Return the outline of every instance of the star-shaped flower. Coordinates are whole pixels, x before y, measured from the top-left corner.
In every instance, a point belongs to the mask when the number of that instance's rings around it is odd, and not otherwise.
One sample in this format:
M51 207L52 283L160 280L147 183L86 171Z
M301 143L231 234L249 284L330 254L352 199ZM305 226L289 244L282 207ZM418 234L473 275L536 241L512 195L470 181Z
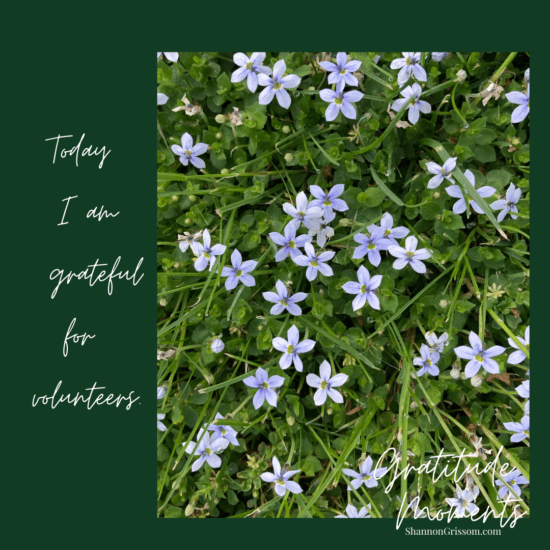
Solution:
M516 388L517 393L522 397L527 399L527 401L525 405L525 409L524 409L526 414L529 414L530 410L530 381L528 380L526 381L525 381L517 387Z
M444 350L444 348L447 344L448 340L448 333L444 333L438 338L434 332L430 331L425 334L428 345L431 351L435 351L441 354Z
M341 373L331 377L331 368L328 362L325 359L320 366L320 376L313 374L307 374L306 381L309 386L317 389L314 395L314 401L317 406L323 405L329 396L335 403L343 403L343 395L332 388L344 385L348 379L348 375Z
M302 254L301 249L308 242L312 242L312 237L308 235L301 235L297 237L296 236L297 227L291 222L284 227L284 236L278 233L274 232L269 233L269 236L274 243L283 247L277 251L275 258L276 262L280 262L287 258L289 255L294 258Z
M350 86L358 86L358 80L352 73L358 70L361 65L361 61L355 60L347 62L347 56L345 52L339 52L336 57L336 64L329 61L323 61L319 63L322 68L329 72L328 81L329 84L337 84L343 82Z
M324 248L328 239L332 238L334 235L334 229L328 224L333 221L335 217L335 213L332 211L325 211L325 214L321 220L319 228L315 230L309 230L308 233L310 237L316 237L316 242L319 247Z
M310 243L305 243L304 248L305 254L293 258L293 261L298 265L305 267L307 266L306 277L309 281L313 281L317 276L318 271L325 276L333 276L333 271L331 267L325 263L333 258L336 252L328 251L319 253L316 253L313 247Z
M302 490L298 483L289 480L290 478L302 471L300 470L294 470L296 471L281 469L279 461L275 456L272 460L273 472L265 472L260 476L263 481L270 483L274 483L274 489L278 496L284 496L288 490L289 491L295 494L302 493Z
M157 106L166 104L169 99L169 97L163 93L157 93Z
M510 431L515 432L510 438L510 442L519 442L530 436L529 435L530 427L530 419L528 415L527 415L522 418L520 422L508 422L503 424L505 429Z
M193 464L191 470L193 472L197 471L206 461L212 468L219 468L222 462L220 457L216 454L228 447L229 443L227 439L219 437L215 435L211 438L209 434L200 428L197 434L197 439L201 441L198 444L194 442L190 442L185 449L186 453L195 455L199 457ZM205 435L201 438L202 433Z
M392 267L397 270L400 270L404 268L408 265L415 271L418 273L426 273L427 269L425 265L421 260L425 260L431 257L430 252L426 249L418 249L417 251L418 242L417 238L413 236L408 236L405 242L405 248L393 245L388 248L388 252L393 256L397 258L394 262Z
M300 292L290 296L289 290L282 281L277 280L276 285L277 293L271 292L264 292L263 295L264 299L275 304L269 312L273 315L280 315L285 309L293 315L301 315L303 310L296 304L306 299L308 295L307 293Z
M410 230L402 226L397 227L393 228L393 216L389 213L385 213L382 217L380 221L380 226L384 231L383 237L389 240L391 244L398 245L397 239L401 239L409 234ZM367 227L368 232L372 234L372 233L378 227L374 224Z
M211 271L217 256L223 255L227 247L224 245L218 244L211 246L211 238L207 228L205 229L203 235L203 243L197 243L196 248L198 253L198 257L194 263L195 269L198 271L203 271L209 265L209 270Z
M466 517L466 512L469 512L471 516L475 514L480 510L473 502L474 498L473 494L466 490L462 490L458 489L456 493L454 498L446 498L447 503L452 507L457 508L457 512L453 512L453 517L459 518Z
M521 485L529 484L529 481L522 475L520 471L516 468L502 478L510 485L514 497L520 497L522 490ZM499 480L495 480L496 485L501 487L498 492L500 498L503 499L510 491L503 481Z
M349 281L342 285L342 289L349 294L357 294L352 303L353 310L356 311L364 307L367 300L369 304L373 309L380 310L380 301L374 291L379 287L382 281L382 275L376 275L371 278L369 272L364 266L360 266L357 272L358 282Z
M213 432L213 440L220 438L224 438L228 440L231 444L235 446L239 446L239 443L237 439L237 433L235 429L230 426L223 425L217 424L210 424L206 430ZM223 420L224 418L220 413L216 413L215 419Z
M354 236L354 240L360 245L354 250L353 259L359 259L367 255L369 261L372 265L377 266L381 263L381 258L380 251L387 250L391 243L389 239L385 237L385 228L375 226L371 226L372 230L368 236L360 233Z
M283 210L294 219L291 222L297 230L302 222L306 228L315 230L319 229L321 218L323 215L323 209L319 207L309 205L305 192L300 192L296 197L296 207L289 203L283 203Z
M256 90L258 85L258 75L263 74L268 75L272 72L270 68L265 66L262 64L267 54L263 52L254 52L250 57L250 58L243 53L235 53L233 57L234 63L240 67L232 73L231 82L236 83L240 82L246 78L248 88L253 94Z
M527 90L525 94L518 91L506 93L506 97L510 103L517 104L517 106L512 113L511 122L514 123L518 123L522 121L526 118L530 111L530 84L528 84Z
M279 60L275 65L273 69L273 75L270 77L262 73L258 75L258 81L261 86L265 86L265 88L260 94L258 101L260 105L267 105L276 97L278 102L281 107L288 109L291 103L291 98L286 89L290 89L297 88L301 82L301 78L296 75L292 75L283 76L286 70L286 65L284 60Z
M284 378L276 375L268 378L268 373L260 367L256 371L255 375L244 379L243 383L249 387L257 389L253 399L253 404L255 409L259 409L266 399L271 406L276 407L277 403L277 394L273 389L280 387L284 384Z
M427 371L430 375L435 376L439 375L439 368L437 367L437 363L440 357L439 353L431 350L426 344L422 344L420 351L422 357L413 359L413 364L422 367L416 372L417 376L423 376Z
M501 355L506 350L501 346L493 346L487 350L476 333L470 331L469 340L471 347L465 346L460 346L454 349L455 354L460 358L468 360L465 370L466 377L470 378L477 374L481 367L486 371L492 374L498 374L500 370L498 363L492 358Z
M368 488L372 488L378 486L378 479L385 475L388 469L387 467L380 468L373 470L373 459L369 456L360 464L359 473L347 468L342 469L342 473L349 477L354 478L349 485L357 490L363 483Z
M446 179L452 183L455 183L451 175L452 171L455 169L457 161L457 157L451 157L441 166L434 162L428 162L426 165L427 170L434 175L429 181L427 188L432 189L436 188Z
M412 75L417 80L423 82L427 81L427 75L425 70L420 63L421 52L402 52L404 57L395 59L391 62L390 67L392 69L401 69L398 75L397 80L400 87L407 82Z
M325 112L325 117L328 122L335 120L340 111L346 118L354 120L358 117L355 108L352 104L358 102L363 98L364 94L356 90L354 90L344 93L344 83L342 82L336 85L336 90L326 89L321 90L319 95L322 100L329 103L329 104Z
M299 356L301 354L306 353L312 350L316 343L315 341L306 339L299 343L299 330L294 324L287 332L287 340L280 337L273 338L272 343L273 347L279 351L284 352L280 359L279 364L283 370L289 368L293 364L298 372L302 372L303 368L303 363Z
M234 289L237 285L239 281L247 287L251 287L255 286L255 278L248 273L254 270L258 263L257 261L249 260L243 263L241 254L238 250L234 250L231 257L232 267L224 267L222 271L222 277L227 277L225 284L225 288L228 290Z
M408 119L411 124L415 124L419 121L420 112L427 114L431 112L431 105L427 102L420 99L422 92L421 88L416 82L412 86L407 87L400 92L403 98L398 99L392 104L391 109L398 112L407 104L408 114Z
M510 354L507 362L510 364L519 364L526 359L526 355L519 347L512 338L508 338L509 345L517 350ZM527 349L529 349L530 343L530 327L528 326L525 332L525 339L518 337L517 338L522 345Z
M456 214L460 214L466 211L467 206L464 196L468 201L468 206L471 206L476 213L481 214L485 214L477 203L466 191L457 185L453 185L446 188L446 192L452 197L460 199L453 205L453 212ZM491 196L496 192L495 188L488 186L484 186L477 190L480 197L487 198ZM474 174L469 169L464 172L465 176L475 189L476 186Z
M341 212L348 210L348 205L344 200L336 198L343 193L345 188L344 184L337 184L327 191L323 191L322 188L316 185L312 185L309 187L310 193L316 198L309 203L309 207L318 207L323 208L325 214L330 213L334 210Z
M187 166L189 162L194 166L199 169L205 168L205 162L198 157L208 151L208 145L204 143L198 143L193 146L193 140L189 133L184 133L181 139L181 146L175 144L171 146L171 150L178 156L181 163L185 166Z
M224 342L219 338L214 338L216 339L213 339L210 346L213 353L221 353L223 350L225 346Z
M513 214L518 212L517 204L521 197L521 189L515 187L515 185L511 182L506 194L506 199L500 199L492 203L490 207L495 210L501 210L497 218L497 223L503 221L508 212L512 212L511 217L513 219L517 219L517 216Z

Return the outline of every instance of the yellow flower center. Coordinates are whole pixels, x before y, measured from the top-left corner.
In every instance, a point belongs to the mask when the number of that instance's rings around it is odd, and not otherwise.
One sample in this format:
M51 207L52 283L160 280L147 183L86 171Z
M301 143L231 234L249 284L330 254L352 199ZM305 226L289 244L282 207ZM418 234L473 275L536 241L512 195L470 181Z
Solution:
M360 291L362 292L360 293L365 293L367 292L367 288L366 285L362 285Z
M253 66L253 61L252 63L251 61L246 64L246 68L247 70L251 70Z
M274 90L279 90L282 86L280 82L274 82L273 87Z
M318 262L316 260L312 260L310 263L310 265L314 267L318 267Z
M294 351L294 347L291 345L289 345L287 349L287 354L292 354Z
M406 254L407 257L412 258L414 257L415 253L412 251L407 251Z
M320 388L322 389L326 389L327 385L327 382L323 380L322 382L321 380Z
M481 363L483 362L484 358L482 354L477 354L475 357L476 361L480 362Z
M367 245L367 248L370 250L374 250L376 247L377 246L373 243L371 243Z
M336 97L334 100L334 101L337 105L341 105L342 103L342 98L340 97Z
M238 277L242 276L243 273L242 270L238 270L236 273L237 278Z
M192 156L192 151L188 150L185 150L184 153L189 156Z
M267 382L263 382L262 384L263 388L268 389L269 389L269 386Z
M293 249L297 246L296 245L294 241L289 241L288 245Z
M327 201L326 199L323 203L323 205L327 206L330 206L331 205L331 201L327 199Z

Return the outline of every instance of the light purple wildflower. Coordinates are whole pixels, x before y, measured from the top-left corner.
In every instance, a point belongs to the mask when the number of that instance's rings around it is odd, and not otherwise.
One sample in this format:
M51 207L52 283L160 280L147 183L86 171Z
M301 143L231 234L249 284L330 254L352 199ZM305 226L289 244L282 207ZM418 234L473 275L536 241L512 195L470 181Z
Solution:
M521 197L521 189L515 187L514 183L511 183L506 193L506 199L500 199L494 202L490 205L493 210L501 210L497 218L497 223L503 221L508 212L512 212L511 217L513 219L517 219L517 216L513 214L518 212L517 204Z
M439 353L443 353L444 349L448 342L448 333L444 333L438 338L434 332L430 331L425 334L428 347L433 351L435 351Z
M352 303L353 310L356 311L364 307L367 300L369 304L373 309L380 310L380 301L374 291L380 286L382 279L382 275L376 275L371 278L369 272L364 266L360 266L357 273L358 282L349 281L342 285L342 289L349 294L357 294Z
M356 90L354 90L344 93L344 83L342 82L336 85L336 90L326 89L321 90L319 95L322 100L329 103L329 104L325 112L325 117L328 122L333 121L338 115L340 111L346 118L355 120L357 118L357 114L355 108L352 104L358 102L363 98L364 94Z
M332 388L344 385L348 379L348 375L341 373L331 377L332 374L330 365L326 360L321 363L319 370L320 376L313 374L308 374L306 377L306 381L309 386L317 389L314 395L314 401L315 405L319 406L323 405L329 396L335 403L343 403L344 400L342 394Z
M309 207L318 207L323 208L325 214L326 214L334 210L341 212L348 210L348 205L344 200L336 198L343 193L345 188L344 184L336 184L329 190L325 192L318 185L312 185L309 187L310 193L316 198L309 203Z
M427 269L425 265L421 260L429 259L431 256L430 252L424 248L417 250L418 242L417 238L413 236L408 236L405 242L405 248L393 245L388 248L388 252L393 256L397 258L394 262L392 267L397 270L400 270L404 268L408 265L415 271L418 273L426 273Z
M157 93L157 106L166 104L169 99L169 97L163 93Z
M334 211L325 211L323 218L321 218L320 224L318 229L313 229L308 231L309 237L316 237L316 242L319 247L324 248L328 239L332 238L334 235L334 229L328 225L333 221L336 215Z
M525 413L528 414L530 413L530 381L528 380L526 381L525 381L517 387L516 388L517 393L523 398L524 398L528 399L525 405Z
M284 229L284 236L278 233L274 232L269 233L269 236L274 243L283 247L276 252L275 261L280 262L290 255L292 259L302 254L300 248L303 248L306 242L311 242L313 237L306 235L301 235L297 237L296 236L297 227L292 223L288 223Z
M171 146L171 150L178 156L181 163L186 167L190 161L193 166L199 169L205 168L205 162L197 156L204 154L208 149L208 145L204 143L198 143L193 146L193 139L189 133L184 133L181 139L181 147L175 144Z
M380 226L384 231L383 237L390 241L390 243L394 245L398 245L397 239L401 239L409 234L410 230L402 226L397 227L393 228L393 216L389 213L385 213L382 217L380 221ZM368 232L371 234L378 227L374 224L367 227Z
M473 503L474 495L470 492L466 490L462 490L458 489L455 494L455 498L446 498L447 503L452 507L456 507L457 509L456 513L453 513L452 516L458 518L467 517L466 512L470 512L470 515L475 515L480 509Z
M358 80L352 73L358 70L361 65L361 61L355 60L347 62L347 56L345 52L339 52L336 57L336 64L329 61L323 61L319 63L322 68L329 72L328 81L329 84L337 84L343 82L350 86L358 86Z
M164 432L165 431L167 431L167 429L165 425L161 422L159 421L164 419L166 415L164 414L157 414L157 429Z
M516 468L502 478L510 485L511 489L515 496L520 496L522 491L521 485L529 484L529 482L521 473L517 468ZM499 497L503 499L510 491L503 481L499 480L495 480L496 485L501 487L498 492Z
M453 205L453 212L456 214L460 214L466 211L467 207L464 197L468 200L468 205L472 207L475 212L479 214L485 214L477 203L466 191L457 185L453 185L445 189L449 196L460 199ZM496 192L495 188L488 186L484 186L477 190L480 197L485 198L491 197ZM474 174L469 169L464 172L465 176L475 189L476 186Z
M239 443L237 439L237 433L235 429L230 426L217 424L210 424L206 430L213 432L212 440L215 440L219 438L224 438L228 440L231 444L235 446L239 446ZM220 413L216 413L215 419L223 420L224 418Z
M500 370L498 363L492 358L501 355L506 349L501 346L493 346L487 350L477 334L471 331L469 335L469 340L471 347L467 346L460 346L454 349L455 354L460 358L465 359L469 361L466 366L465 371L466 378L471 378L478 373L481 367L490 374L498 374Z
M432 60L434 60L436 62L440 62L444 59L450 56L450 53L448 52L432 52L431 54Z
M310 281L315 280L318 272L325 276L333 276L333 271L331 267L325 263L330 260L335 256L335 252L331 251L327 251L319 253L316 253L313 247L310 243L305 243L304 248L305 254L292 259L299 266L307 267L306 274L306 278Z
M398 112L406 105L408 110L408 119L411 124L415 124L419 121L420 112L427 114L431 112L431 105L427 102L419 99L422 93L421 86L415 82L412 86L408 86L400 92L403 97L395 101L392 105L391 109Z
M323 209L319 207L309 205L305 192L300 192L296 197L296 207L289 203L283 203L283 210L294 219L290 222L298 229L301 223L309 229L318 229L323 215Z
M202 230L194 234L190 234L186 232L184 235L179 235L177 239L180 239L179 243L179 247L182 252L186 252L189 247L190 246L195 256L199 256L198 249L198 245L202 236Z
M436 188L446 179L452 183L455 183L451 175L452 171L455 169L457 161L457 157L451 157L441 166L434 162L428 162L426 165L427 170L434 175L429 181L427 188L432 189Z
M288 109L291 103L291 98L285 88L290 89L297 88L301 82L301 78L296 75L291 75L283 76L286 70L286 65L284 60L279 60L275 65L273 69L273 73L272 78L261 72L258 76L259 85L267 87L260 93L258 101L260 105L268 105L273 99L275 95L278 102L281 107Z
M359 472L356 472L350 469L342 468L342 473L349 477L354 478L349 485L357 490L363 483L368 488L372 488L378 486L378 479L385 475L388 469L387 467L380 468L373 470L373 459L369 456L360 466Z
M267 54L263 52L254 52L250 57L250 58L243 53L235 53L233 57L234 63L240 67L232 73L231 82L236 83L240 82L246 78L248 88L253 94L256 90L258 85L258 75L263 74L268 75L272 72L270 68L263 65L262 64Z
M287 369L293 364L298 372L302 372L303 368L303 363L298 354L306 353L312 350L316 343L315 341L306 339L299 343L299 330L294 324L287 332L288 341L280 337L273 338L272 343L273 347L279 351L283 352L279 362L281 369Z
M274 473L266 472L260 476L263 481L270 483L274 483L274 489L277 495L282 496L286 494L287 490L295 494L302 493L302 490L298 483L289 480L290 478L302 471L300 470L291 471L291 470L281 469L279 461L276 457L273 456L272 463Z
M397 81L400 87L407 82L412 75L417 80L423 82L427 81L427 75L425 70L420 63L421 52L402 52L403 58L394 59L391 63L390 68L393 69L401 69L397 77Z
M523 352L512 338L508 338L509 345L516 349L509 357L507 362L510 364L519 364L525 360L526 354ZM527 327L525 334L525 339L518 337L517 338L519 341L525 348L529 349L530 341L530 327Z
M255 375L244 379L243 383L249 387L257 389L253 399L253 404L255 409L259 409L263 404L266 399L269 405L276 407L278 395L273 388L281 387L284 383L284 378L276 375L268 378L268 373L260 367L257 370Z
M219 468L222 462L220 457L216 453L220 452L227 448L229 444L229 442L226 438L218 437L215 433L211 438L209 433L202 429L199 429L197 436L197 440L201 440L198 444L194 442L190 442L185 449L185 452L199 457L193 464L191 470L193 472L197 471L206 461L212 468ZM201 438L202 433L205 435Z
M224 245L218 244L211 246L211 238L207 229L205 229L203 235L203 243L198 243L196 246L198 257L194 263L195 269L198 271L203 271L210 264L209 271L211 271L217 256L223 255L227 247Z
M218 338L214 338L216 339L213 339L210 346L213 353L221 353L223 350L225 346L224 342L220 339Z
M289 295L289 290L282 281L277 280L276 285L277 293L271 292L263 292L264 299L275 304L269 312L273 315L280 315L285 309L293 315L301 315L303 310L296 304L306 299L308 295L307 293L300 292L293 295Z
M387 250L391 244L391 241L385 237L385 229L375 226L372 229L369 236L359 233L354 236L354 240L360 245L354 250L353 259L359 259L367 255L369 261L372 265L377 266L380 264L381 260L380 250Z
M526 118L530 111L530 84L528 84L527 90L525 94L518 91L511 92L506 94L506 97L510 103L517 104L517 106L512 113L511 122L514 123L518 123L522 121Z
M157 52L157 59L164 53L164 56L170 61L174 63L178 61L179 56L178 52Z
M371 518L369 512L371 508L370 504L367 505L367 507L362 507L359 512L356 507L349 503L346 508L346 515L344 514L336 515L335 518Z
M413 364L422 367L416 372L417 376L423 376L427 372L433 376L438 376L440 372L438 366L437 368L437 363L440 357L439 353L430 349L426 344L422 344L420 349L421 357L413 359Z
M225 284L225 288L228 290L234 289L240 280L246 287L251 287L255 286L255 278L247 273L251 272L257 266L258 262L253 260L242 262L242 255L238 250L234 250L231 257L231 262L233 267L223 267L222 273L222 277L227 277Z
M516 432L510 438L510 442L519 442L530 436L529 435L530 425L530 419L528 415L527 415L522 418L520 422L510 422L504 423L504 428L509 431Z

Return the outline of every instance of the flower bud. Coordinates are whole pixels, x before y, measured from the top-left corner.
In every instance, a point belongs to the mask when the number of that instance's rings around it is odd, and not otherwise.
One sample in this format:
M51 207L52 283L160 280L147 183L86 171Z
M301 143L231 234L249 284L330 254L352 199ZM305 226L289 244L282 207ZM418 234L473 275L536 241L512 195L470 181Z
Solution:
M194 513L195 509L195 506L191 503L187 505L187 506L185 509L185 516L189 517L190 516Z
M284 125L286 126L283 126L282 131L283 133L288 134L289 134L291 130L289 126L288 125Z
M230 172L227 168L223 168L221 171L221 174L228 174Z
M460 366L458 365L453 365L450 375L453 379L458 379L460 376Z
M460 82L464 81L467 77L467 74L465 70L460 70L457 72L456 79L459 83Z
M165 307L167 304L167 300L164 296L160 298L159 302L161 307Z
M171 198L173 202L177 202L178 201L178 197L177 195L173 195Z
M285 162L289 163L293 161L294 159L294 155L291 153L286 153L284 157Z
M211 349L213 353L218 353L222 352L225 346L224 342L220 339L216 338L212 341L211 345Z
M217 116L216 114L215 121L219 124L223 124L227 122L228 121L228 117L222 114L218 114Z
M217 132L219 133L216 133L215 137L217 138L215 139L221 140L223 138L223 134L221 132Z
M293 426L295 422L295 418L290 415L289 414L286 418L287 422L289 426Z
M471 383L473 387L480 387L483 381L482 377L478 374L477 374L471 378Z

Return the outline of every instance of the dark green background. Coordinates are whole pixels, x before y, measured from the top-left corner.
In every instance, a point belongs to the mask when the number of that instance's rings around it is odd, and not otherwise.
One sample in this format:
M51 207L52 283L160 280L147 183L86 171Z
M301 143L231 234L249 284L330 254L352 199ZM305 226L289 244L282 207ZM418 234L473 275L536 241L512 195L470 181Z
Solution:
M461 537L405 537L405 527L444 528L444 522L406 521L397 533L394 521L328 523L291 521L280 524L230 522L215 530L206 523L156 520L155 357L156 283L155 73L157 49L195 51L432 50L531 51L534 63L535 90L543 91L550 80L540 61L545 58L544 17L526 19L521 5L492 2L482 14L479 4L393 3L375 7L366 3L307 3L189 4L166 2L143 6L100 3L36 8L30 5L4 12L3 85L3 182L2 221L5 246L2 267L5 393L3 459L4 522L20 548L53 543L60 547L164 546L211 547L254 544L269 547L337 546L362 547L393 543L417 546L471 544L475 541ZM527 545L546 525L548 478L541 466L546 464L548 447L540 417L546 418L543 408L548 369L543 359L545 292L549 261L545 255L550 187L536 161L532 188L536 286L541 294L535 303L533 375L536 381L532 418L535 427L531 519L503 532L503 537L475 540L476 544ZM122 268L133 270L142 256L144 278L137 287L116 279L112 297L107 295L105 282L91 288L82 280L63 285L54 301L49 273L55 268L79 271L97 259L111 265L120 254ZM81 392L96 382L109 393L142 396L131 410L97 405L92 410L63 404L56 408L30 406L33 395L51 394L60 379L63 393ZM72 157L52 164L53 144L44 140L57 134L85 136L84 142L113 150L100 171L96 157L80 159L78 169ZM73 317L77 317L76 331L97 334L83 346L71 345L68 358L62 356L63 337ZM544 158L542 93L535 91L538 105L532 143L536 158ZM120 216L99 222L86 219L87 210L103 205ZM58 227L64 208L63 198L74 195L65 225ZM462 528L493 528L497 525L455 521Z

